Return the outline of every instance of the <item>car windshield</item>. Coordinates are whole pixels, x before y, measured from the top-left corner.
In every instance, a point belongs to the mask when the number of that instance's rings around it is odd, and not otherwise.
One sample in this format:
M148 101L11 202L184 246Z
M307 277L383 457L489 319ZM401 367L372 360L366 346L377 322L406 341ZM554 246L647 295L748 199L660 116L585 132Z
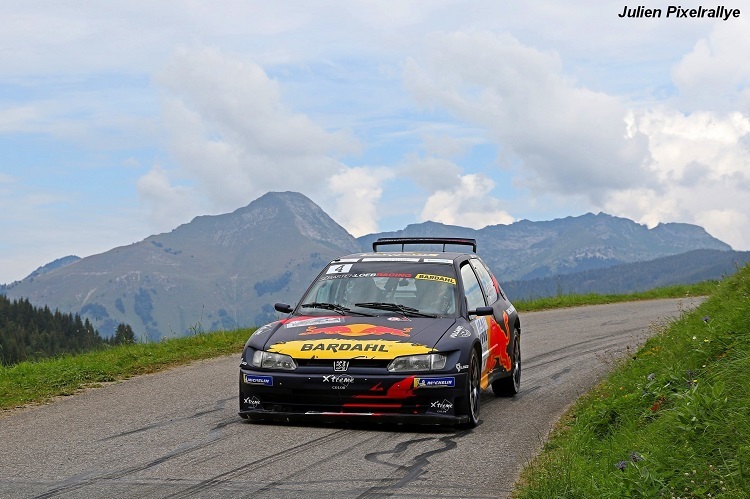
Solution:
M418 317L440 317L455 316L457 309L457 283L453 265L448 263L430 263L392 262L333 262L322 272L301 301L300 311L305 314L321 313L327 310L339 310L348 309L354 314L381 315L402 315Z

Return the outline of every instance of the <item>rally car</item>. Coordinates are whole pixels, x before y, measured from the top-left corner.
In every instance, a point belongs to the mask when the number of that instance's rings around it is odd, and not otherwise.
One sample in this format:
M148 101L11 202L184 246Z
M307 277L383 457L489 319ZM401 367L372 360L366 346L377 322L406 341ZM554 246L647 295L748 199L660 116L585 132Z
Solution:
M439 238L381 238L373 243L373 252L346 255L327 264L295 306L277 303L274 309L289 316L256 329L245 345L240 364L239 383L239 416L252 421L271 420L356 418L476 426L479 421L481 392L491 386L495 395L512 396L519 392L521 371L520 322L518 314L486 264L477 256L475 239ZM439 251L405 251L414 244L420 248L442 246ZM446 252L446 246L472 247L472 251ZM377 251L396 244L396 251Z

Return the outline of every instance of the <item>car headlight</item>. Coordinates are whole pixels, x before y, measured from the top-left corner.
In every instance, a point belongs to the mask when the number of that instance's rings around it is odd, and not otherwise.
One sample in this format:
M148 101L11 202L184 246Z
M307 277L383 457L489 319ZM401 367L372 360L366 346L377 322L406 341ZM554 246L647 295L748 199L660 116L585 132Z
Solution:
M263 351L258 350L254 352L252 360L252 365L257 368L270 369L295 370L297 366L294 360L290 356L286 355Z
M387 369L392 372L400 372L423 371L439 370L445 367L447 358L445 354L431 354L417 355L398 357L389 363Z

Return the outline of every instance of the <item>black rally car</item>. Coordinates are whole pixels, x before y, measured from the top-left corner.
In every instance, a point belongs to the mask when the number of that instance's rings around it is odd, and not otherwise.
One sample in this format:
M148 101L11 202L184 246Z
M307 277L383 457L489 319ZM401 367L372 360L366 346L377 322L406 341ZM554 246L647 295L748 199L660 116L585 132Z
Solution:
M295 307L276 303L276 310L290 315L256 330L244 346L239 373L239 416L252 421L265 420L360 418L414 422L461 424L472 427L479 422L480 392L490 386L496 395L513 396L519 391L521 370L520 321L515 309L484 262L476 254L475 239L438 238L382 238L373 243L373 252L348 255L332 261L324 268ZM410 244L428 248L442 245L439 251L404 251ZM447 246L470 246L474 252L445 252ZM384 246L395 246L397 251L377 251Z

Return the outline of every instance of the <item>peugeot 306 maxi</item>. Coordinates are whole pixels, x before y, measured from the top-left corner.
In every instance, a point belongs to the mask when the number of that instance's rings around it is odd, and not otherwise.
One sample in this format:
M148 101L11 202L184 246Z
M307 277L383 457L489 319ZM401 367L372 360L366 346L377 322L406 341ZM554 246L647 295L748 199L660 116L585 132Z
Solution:
M513 396L519 391L521 370L520 321L515 309L484 262L477 255L474 239L434 238L382 238L373 243L373 252L350 255L334 260L323 269L295 307L276 303L276 310L290 315L256 330L245 345L241 360L239 380L239 415L245 419L286 421L294 419L376 418L389 421L459 424L471 427L478 425L481 391L491 386L496 395ZM406 245L417 245L421 248L442 245L441 251L405 251ZM445 252L446 245L472 246L473 252ZM377 252L384 245L400 245L400 252Z

